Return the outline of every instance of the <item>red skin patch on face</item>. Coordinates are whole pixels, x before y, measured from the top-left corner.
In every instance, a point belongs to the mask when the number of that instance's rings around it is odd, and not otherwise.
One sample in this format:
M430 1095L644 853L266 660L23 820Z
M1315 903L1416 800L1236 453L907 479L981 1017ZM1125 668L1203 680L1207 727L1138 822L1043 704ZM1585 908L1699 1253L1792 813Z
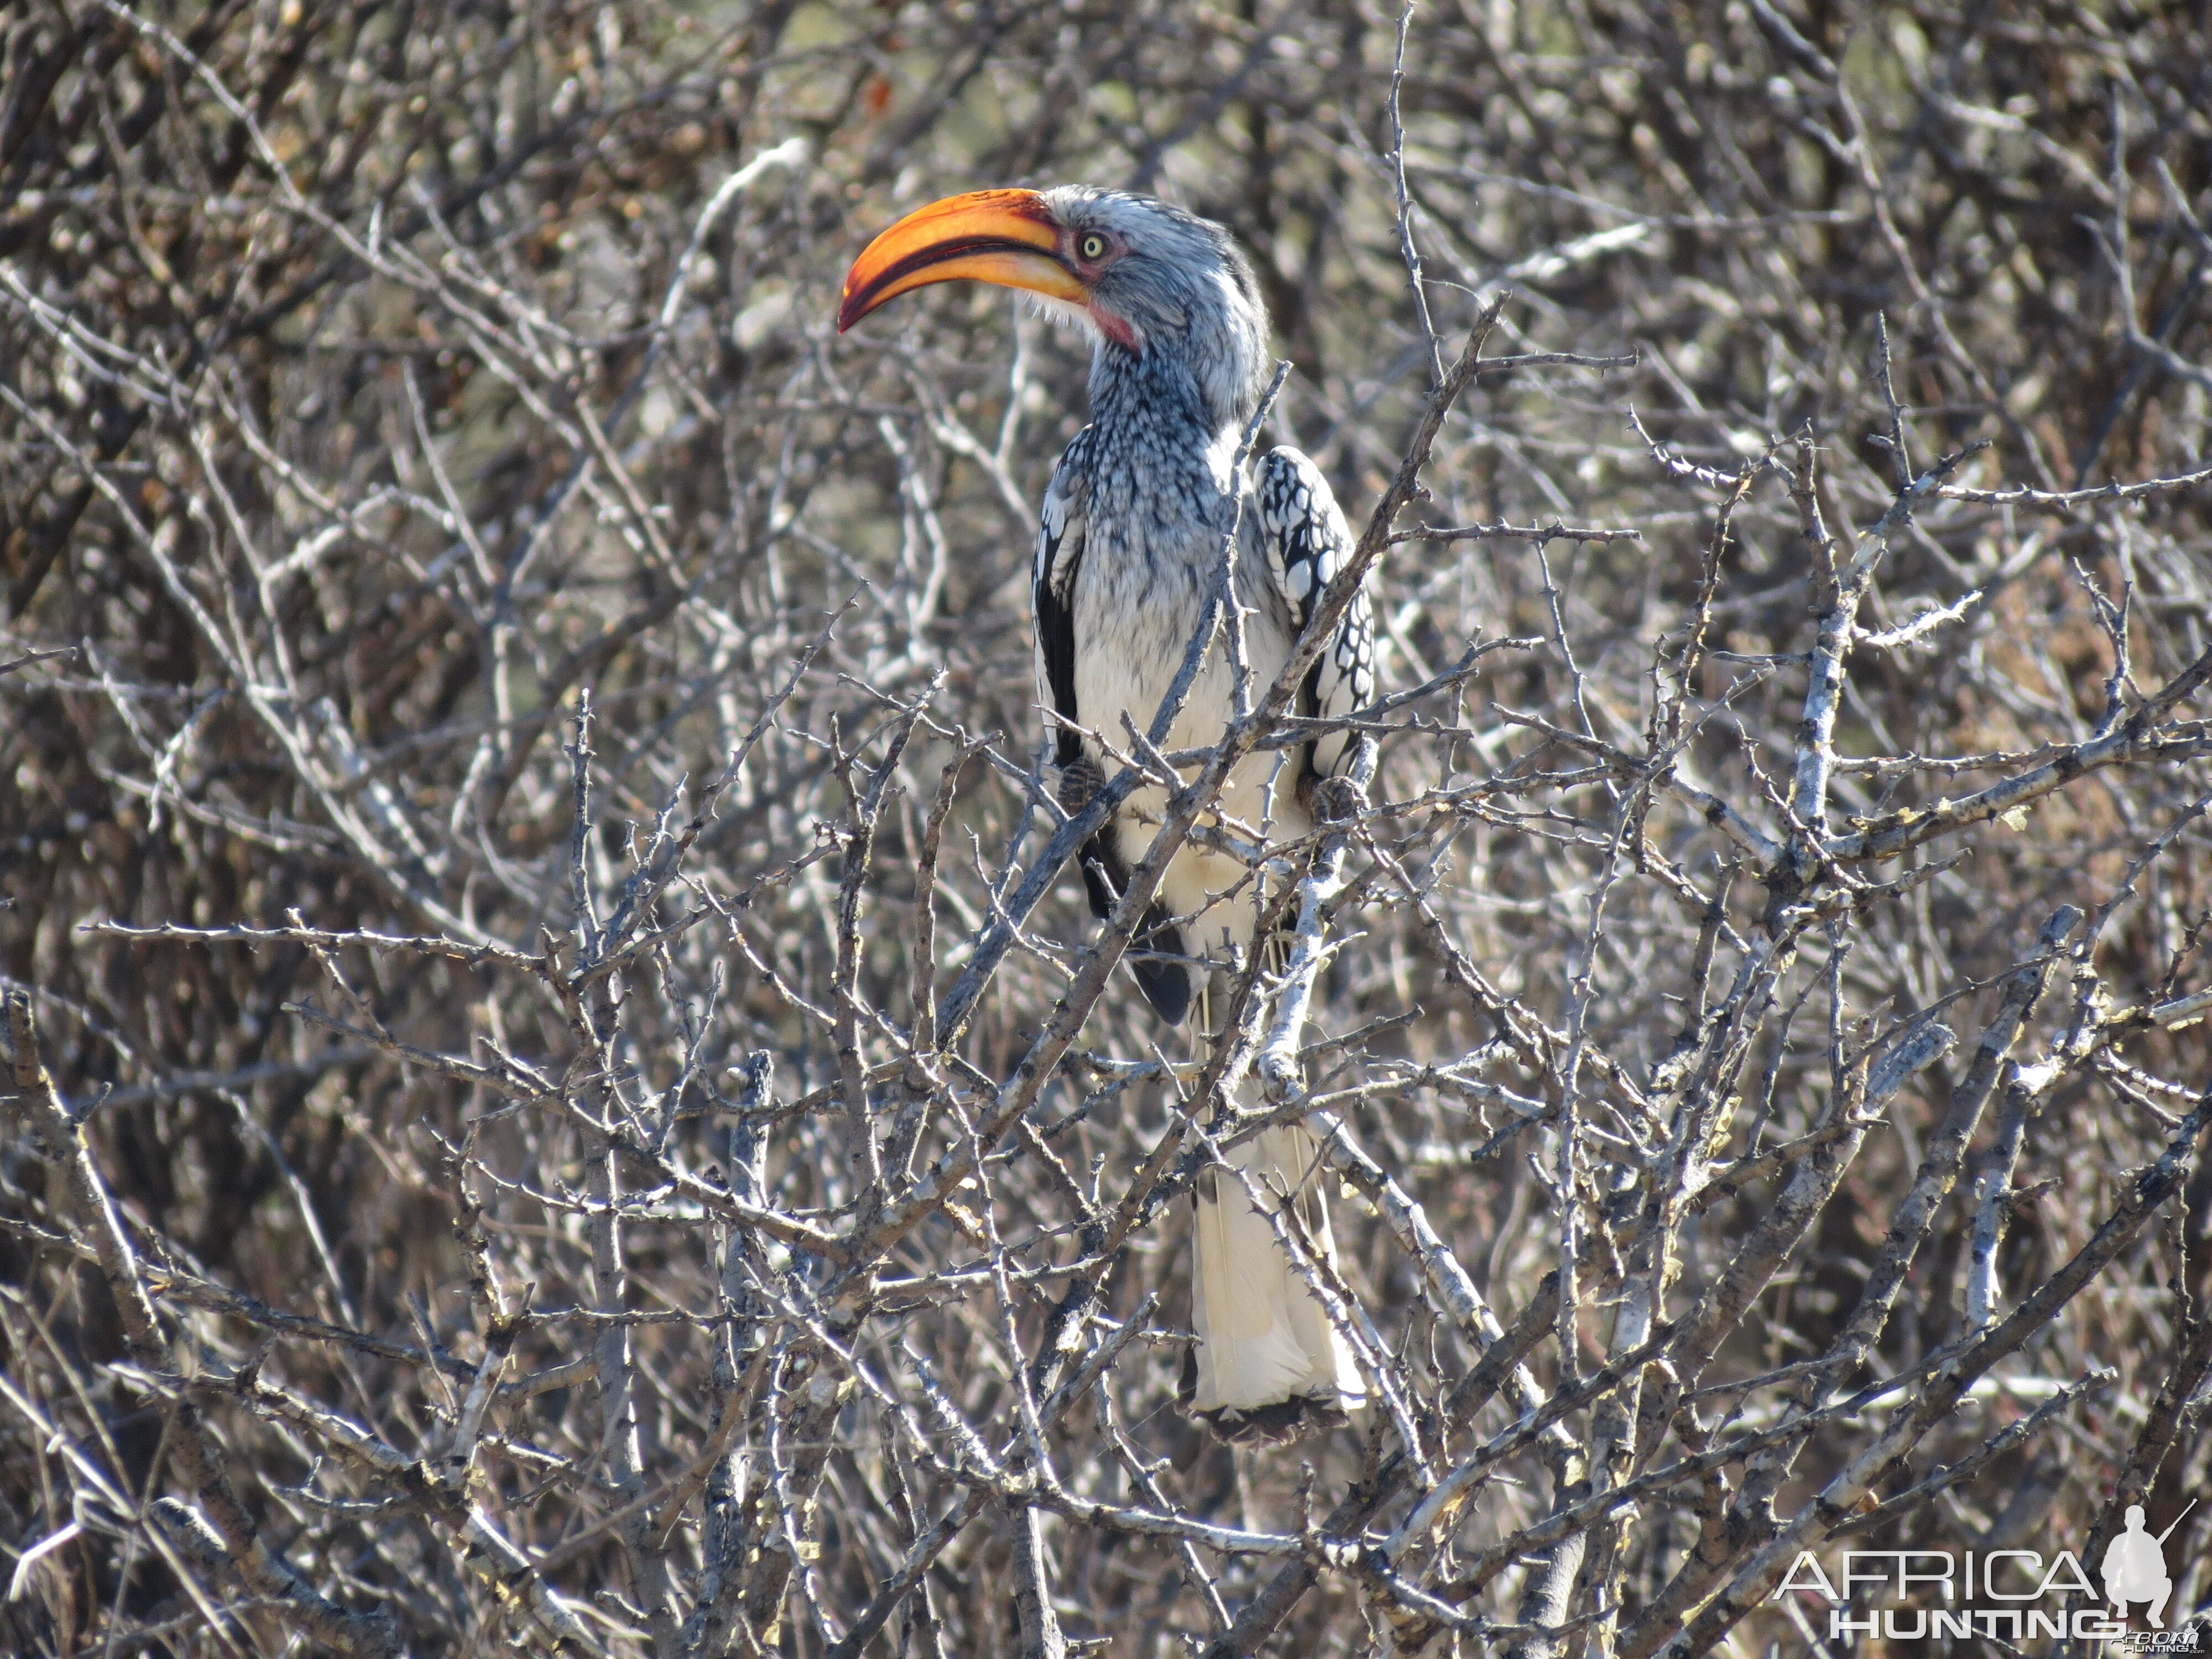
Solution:
M1106 309L1094 301L1088 309L1091 319L1106 337L1132 353L1142 351L1142 338L1134 326L1124 318Z

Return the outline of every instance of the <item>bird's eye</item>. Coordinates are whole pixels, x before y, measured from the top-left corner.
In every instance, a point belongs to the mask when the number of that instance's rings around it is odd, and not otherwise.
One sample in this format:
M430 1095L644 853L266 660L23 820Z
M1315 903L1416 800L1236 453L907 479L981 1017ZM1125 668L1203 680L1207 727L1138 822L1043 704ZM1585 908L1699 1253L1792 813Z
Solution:
M1084 234L1079 241L1079 252L1083 260L1094 263L1103 258L1109 250L1108 240L1103 235L1095 232Z

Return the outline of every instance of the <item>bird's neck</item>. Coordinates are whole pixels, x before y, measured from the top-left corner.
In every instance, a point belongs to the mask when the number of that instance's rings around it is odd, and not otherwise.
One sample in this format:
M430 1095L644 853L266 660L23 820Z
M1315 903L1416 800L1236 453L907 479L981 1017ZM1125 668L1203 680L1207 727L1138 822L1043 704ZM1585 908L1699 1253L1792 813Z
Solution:
M1255 407L1243 376L1214 375L1194 368L1187 355L1158 344L1136 352L1103 340L1095 352L1089 386L1093 422L1103 429L1188 454L1210 453L1218 447L1231 452Z

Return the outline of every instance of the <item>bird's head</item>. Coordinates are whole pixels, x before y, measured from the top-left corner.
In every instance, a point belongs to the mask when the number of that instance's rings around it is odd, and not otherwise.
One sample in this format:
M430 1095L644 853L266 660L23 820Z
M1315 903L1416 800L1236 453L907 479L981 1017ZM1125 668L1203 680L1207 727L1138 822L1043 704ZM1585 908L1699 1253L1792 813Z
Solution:
M1162 353L1188 368L1219 418L1233 418L1256 399L1266 362L1267 322L1250 265L1224 228L1152 198L1087 186L1063 186L1047 191L993 190L948 198L910 213L878 236L855 261L845 281L838 320L841 333L893 296L927 284L957 279L978 280L1025 291L1049 314L1091 331L1101 355Z

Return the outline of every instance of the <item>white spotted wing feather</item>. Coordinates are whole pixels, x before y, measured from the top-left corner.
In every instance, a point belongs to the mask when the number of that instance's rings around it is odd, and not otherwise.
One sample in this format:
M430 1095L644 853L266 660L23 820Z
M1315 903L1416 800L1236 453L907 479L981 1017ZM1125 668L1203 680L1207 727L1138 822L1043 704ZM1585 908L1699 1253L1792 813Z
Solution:
M1279 447L1262 458L1257 467L1255 494L1261 538L1274 580L1290 605L1294 637L1302 637L1326 590L1350 558L1355 544L1346 520L1322 471L1305 454L1291 447ZM1296 712L1308 716L1343 717L1372 702L1375 690L1372 612L1364 586L1353 597L1302 691ZM1335 732L1315 744L1315 771L1326 776L1335 769L1346 749L1346 735Z

